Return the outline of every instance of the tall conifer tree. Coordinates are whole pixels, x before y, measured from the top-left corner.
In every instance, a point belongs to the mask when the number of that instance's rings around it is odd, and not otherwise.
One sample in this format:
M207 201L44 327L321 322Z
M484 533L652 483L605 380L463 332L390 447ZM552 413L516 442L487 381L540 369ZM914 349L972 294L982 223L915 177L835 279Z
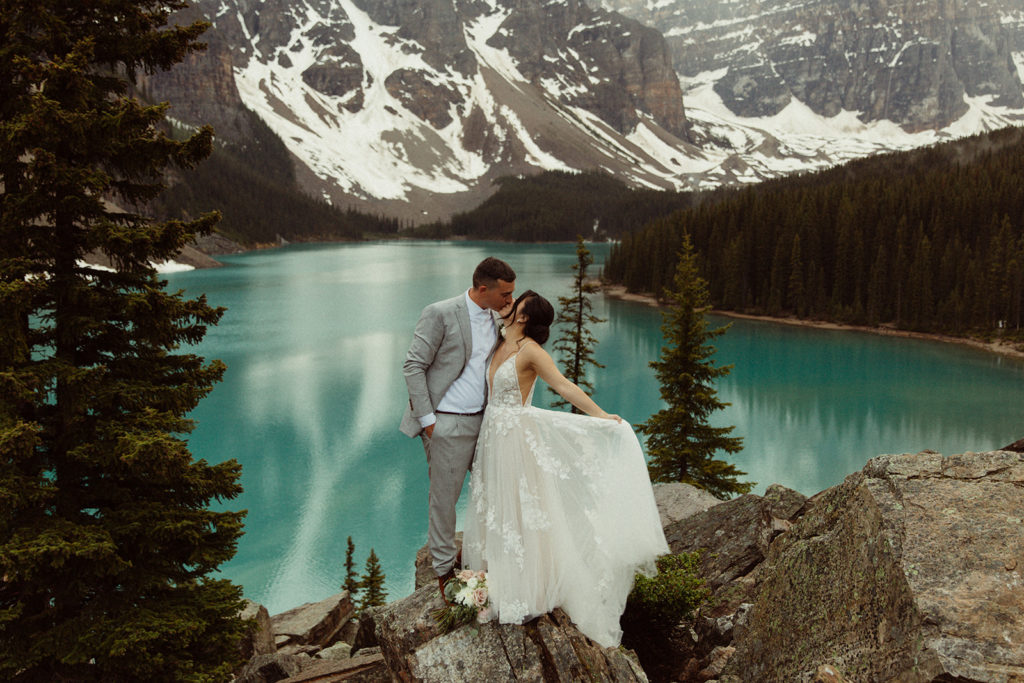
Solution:
M384 588L385 576L375 552L372 548L366 561L365 572L361 578L360 586L363 590L363 594L359 604L359 610L362 611L369 607L385 604L387 593Z
M170 67L194 49L206 25L168 26L169 13L185 6L180 0L97 0L85 3L0 0L0 653L0 678L7 680L119 680L173 681L226 680L243 626L237 616L242 601L238 586L206 576L234 554L244 513L210 511L211 502L237 496L240 468L234 460L215 465L193 459L183 438L193 426L186 416L221 376L225 366L176 349L198 342L223 313L204 301L166 292L151 263L172 258L194 235L210 231L218 216L212 214L191 222L153 222L136 209L158 194L166 167L190 168L209 153L213 133L207 128L181 143L159 132L167 106L144 106L128 95L136 74ZM98 249L110 258L115 272L84 265L83 256Z
M682 248L675 274L673 290L665 292L671 308L664 314L663 333L667 345L662 348L660 360L651 362L661 386L661 396L667 407L659 411L638 427L646 435L651 479L657 482L679 481L703 488L722 500L735 493L746 493L754 486L752 482L738 482L736 478L745 474L733 465L713 457L719 451L733 453L742 449L742 438L729 436L733 427L714 427L707 422L710 415L728 405L717 398L714 380L729 373L731 366L716 367L712 359L715 349L709 342L724 333L727 327L710 330L704 316L709 307L706 281L698 275L695 253L688 235L684 235Z
M354 599L360 588L360 584L355 570L354 559L354 551L355 547L351 536L348 536L345 560L345 568L346 572L345 579L342 586L342 590L348 590L350 597Z
M554 324L562 326L561 334L554 344L554 348L560 355L564 376L585 390L588 394L593 392L593 386L586 376L587 366L605 367L594 359L594 348L598 342L588 327L605 321L592 314L592 304L588 296L597 290L596 286L587 280L587 269L593 262L593 256L585 245L582 236L578 234L576 248L577 260L572 267L574 277L571 295L558 297L560 310ZM570 404L563 399L559 399L550 404L555 407L562 407ZM579 409L572 405L572 412L580 413Z

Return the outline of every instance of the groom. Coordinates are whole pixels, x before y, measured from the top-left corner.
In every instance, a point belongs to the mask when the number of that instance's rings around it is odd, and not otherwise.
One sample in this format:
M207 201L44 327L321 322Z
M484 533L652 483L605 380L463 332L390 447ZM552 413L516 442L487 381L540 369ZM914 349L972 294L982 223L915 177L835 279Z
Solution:
M453 576L456 559L455 532L456 519L455 506L472 461L486 399L486 377L488 362L499 338L494 312L511 307L516 275L508 263L489 256L478 264L473 274L472 288L456 297L428 305L421 313L403 368L409 394L409 403L399 429L410 437L421 436L426 453L430 485L428 515L428 548L443 597L445 582Z

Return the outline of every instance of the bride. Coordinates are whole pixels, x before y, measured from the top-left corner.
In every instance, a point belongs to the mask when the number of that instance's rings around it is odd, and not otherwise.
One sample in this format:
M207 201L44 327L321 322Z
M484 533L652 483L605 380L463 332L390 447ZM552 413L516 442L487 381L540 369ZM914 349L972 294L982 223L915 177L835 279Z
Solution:
M561 606L583 633L604 647L617 645L622 637L619 622L636 570L653 575L655 558L668 552L641 448L631 426L616 415L607 414L577 386L564 377L541 345L547 340L554 313L549 301L529 290L516 299L504 330L504 340L495 352L488 370L489 396L471 470L471 500L464 528L464 564L469 567L487 570L491 604L501 623L519 623ZM530 405L537 376L586 415L540 409Z

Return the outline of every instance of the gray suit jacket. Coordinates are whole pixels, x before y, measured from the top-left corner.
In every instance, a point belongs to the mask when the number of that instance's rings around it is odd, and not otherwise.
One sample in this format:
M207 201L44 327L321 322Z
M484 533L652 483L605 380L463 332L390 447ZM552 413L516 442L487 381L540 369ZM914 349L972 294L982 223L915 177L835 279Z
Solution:
M415 328L414 335L403 368L409 395L409 403L402 418L400 430L411 438L419 435L422 429L417 418L432 413L450 386L461 374L472 352L472 330L464 293L455 297L428 305L422 312Z

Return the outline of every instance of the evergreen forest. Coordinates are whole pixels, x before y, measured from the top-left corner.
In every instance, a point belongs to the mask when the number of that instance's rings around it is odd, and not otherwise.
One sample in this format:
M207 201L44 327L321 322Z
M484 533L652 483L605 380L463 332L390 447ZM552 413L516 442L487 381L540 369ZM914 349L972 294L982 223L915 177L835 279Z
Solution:
M245 144L216 142L212 155L190 173L173 175L168 178L169 188L151 204L150 210L159 217L197 216L217 208L223 215L216 231L246 246L286 241L358 240L370 235L381 237L396 234L399 228L399 220L363 213L352 209L344 210L305 194L298 188L290 156L282 140L254 112L243 110L253 134Z
M547 171L533 176L508 176L497 179L498 191L471 211L456 214L448 221L424 225L413 231L420 237L443 238L462 236L474 239L500 239L523 242L575 241L578 234L589 240L616 238L625 232L656 218L691 206L691 193L631 188L603 171L577 172Z
M711 305L720 310L815 319L960 335L1024 337L1024 129L1010 128L917 150L867 158L821 172L771 181L743 189L722 190L694 199L694 206L657 219L626 235L612 249L602 274L606 280L660 296L671 283L685 233L697 249L700 274L708 280Z

